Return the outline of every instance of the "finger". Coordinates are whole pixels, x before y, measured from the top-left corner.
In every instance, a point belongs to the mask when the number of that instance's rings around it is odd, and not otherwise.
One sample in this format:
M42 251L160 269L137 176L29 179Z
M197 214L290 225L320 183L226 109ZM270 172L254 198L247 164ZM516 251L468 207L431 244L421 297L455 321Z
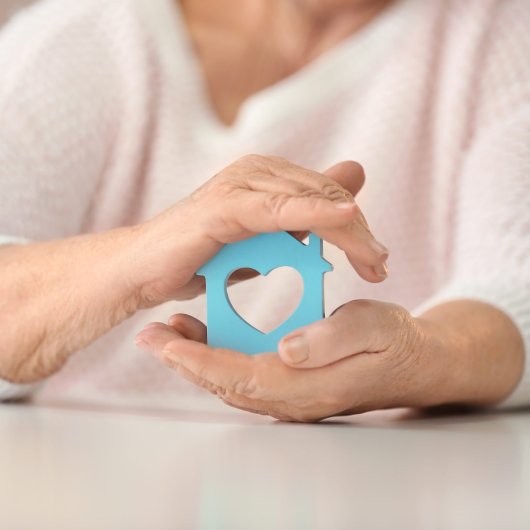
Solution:
M387 349L392 340L396 325L396 316L393 304L359 300L344 305L328 318L317 322L295 331L283 338L279 344L279 356L287 365L299 368L312 368L325 366L360 353L376 353Z
M250 233L285 231L294 232L311 230L324 239L344 250L353 266L364 279L373 282L383 281L389 275L385 263L389 251L374 238L361 211L356 204L351 193L340 182L357 193L364 180L364 173L361 166L353 162L344 162L327 170L337 181L328 176L295 165L284 159L273 157L262 157L254 155L242 159L241 164L246 167L249 174L245 182L248 188L239 190L222 203L223 209L227 209L233 217L230 226L232 234L225 242L236 241ZM213 238L222 241L223 233Z
M228 406L251 413L270 416L282 421L293 421L292 417L286 414L283 410L283 404L270 401L263 401L254 399L228 391L225 389L197 376L192 372L181 365L166 357L165 364L176 372L182 377L191 383L206 390L216 396Z
M195 298L201 294L205 292L205 288L206 284L204 276L196 276L198 275L192 277L188 283L183 287L179 288L175 294L174 298L180 300L190 300Z
M299 370L283 365L286 377L277 377L278 371L270 378L251 377L248 367L225 361L227 356L238 353L227 350L213 350L201 344L181 339L168 344L164 362L187 380L216 395L227 404L240 409L271 416L284 421L314 421L335 415L347 409L352 413L384 407L392 393L392 374L386 374L388 368L384 362L375 362L379 356L361 355L341 360L328 367L305 370ZM277 356L268 357L275 360L282 365Z
M365 181L365 175L363 167L356 162L350 161L344 161L333 166L324 172L324 174L332 179L339 184L350 193L354 197L357 195L363 186Z
M247 230L254 233L266 232L310 230L323 239L343 250L352 265L362 278L371 282L382 282L388 275L387 261L389 254L388 249L373 238L372 234L360 223L361 213L354 202L337 203L321 198L294 197L248 192L241 200L248 201L245 209L237 208L235 204L228 206L236 217L236 221L240 228L233 232L243 233Z
M307 193L306 187L320 194L324 197L337 201L348 200L353 201L365 182L365 175L363 167L359 163L352 161L339 162L327 170L323 174L297 166L284 159L278 158L276 162L279 166L279 170L273 166L272 170L279 171L273 176L277 177L272 181L276 186L274 190L267 186L266 191L275 191L280 192L290 190L292 195L298 195L305 191ZM360 211L359 220L371 234L364 215ZM257 182L257 190L265 191L262 182ZM262 178L260 173L257 178ZM265 180L270 183L270 178Z
M339 361L330 366L308 370L297 370L286 365L274 354L264 354L252 357L230 350L213 348L181 337L166 344L163 354L164 362L189 381L215 394L228 404L235 407L289 421L312 421L333 415L347 407L342 405L345 399L351 405L349 396L344 397L335 391L338 383L340 388L352 386L362 395L373 393L372 389L378 387L372 377L380 376L381 367L374 370L372 362L367 359L374 356L361 355ZM314 396L319 396L315 404Z
M316 195L312 196L292 196L281 193L243 191L232 200L225 203L225 207L230 210L236 222L247 230L257 233L263 232L290 231L312 231L316 228L335 228L344 227L355 221L359 212L355 203L348 200L333 200ZM246 206L244 209L240 207L243 202Z
M248 268L244 268L236 271L228 278L228 286L230 286L259 276L259 274L256 270Z
M284 398L290 392L293 381L289 376L297 378L300 372L289 368L279 360L276 354L262 354L258 356L250 356L233 350L212 348L206 345L180 338L167 344L164 354L167 359L185 368L200 378L216 386L223 388L225 392L237 394L255 399L276 401Z
M335 202L354 202L354 196L362 186L364 179L364 171L359 164L349 161L339 163L322 173L307 169L292 163L285 159L278 157L261 157L257 156L257 163L249 167L249 174L246 179L246 183L249 189L255 192L263 192L289 195L295 197L317 197L326 198Z
M322 196L335 200L347 199L351 201L352 197L348 190L328 175L299 166L282 157L264 157L256 156L251 158L255 161L249 169L250 173L247 182L253 191L285 192L293 195L314 192ZM344 173L351 171L351 166L344 167L330 168L335 175L341 175L344 181L350 182Z
M228 391L243 394L249 393L254 384L254 361L252 357L239 352L219 348L215 349L203 344L181 337L166 344L164 354L166 359L183 367L201 379Z
M387 278L388 274L388 268L386 263L389 256L389 251L385 246L373 238L372 234L357 220L344 227L336 228L317 228L314 230L315 234L344 251L349 261L361 276L365 279L372 282L380 282Z
M302 178L294 179L286 178L286 176L280 172L274 174L256 169L254 172L250 173L245 176L245 183L250 190L257 192L283 193L294 196L299 195L310 190L317 191L321 185L317 186L314 180L300 179ZM308 171L300 168L299 172Z
M219 395L237 394L255 399L268 399L272 401L275 396L282 396L282 391L290 388L287 373L292 370L287 367L273 354L260 355L264 370L259 370L256 358L235 351L222 349L213 349L198 341L206 341L206 327L198 320L188 315L178 314L170 318L171 326L160 323L152 323L147 326L136 337L137 345L176 370L179 366L187 372L180 374L199 386ZM296 378L298 371L292 371Z
M297 239L297 240L302 241L308 237L309 235L309 231L291 231L290 234L291 235Z
M375 282L383 281L388 275L388 269L384 263L388 258L388 251L385 246L376 241L361 210L356 221L350 228L352 234L345 237L341 229L336 236L327 234L324 238L333 237L335 245L344 250L348 257L350 262L360 276L368 281ZM337 163L323 173L334 180L355 197L361 189L365 181L365 175L363 167L356 162L350 161ZM363 245L356 245L356 240L367 242L373 246L373 250L381 257L380 261L373 262L373 256L371 252L367 254Z
M182 336L178 331L173 328L162 323L155 322L148 325L138 334L135 339L136 345L143 350L146 351L161 360L163 360L163 354L166 344L177 338L181 338Z
M353 196L349 189L343 186L342 182L357 191L359 178L357 169L353 172L354 163L341 163L329 169L334 178L324 173L319 173L293 164L286 160L278 158L278 160L274 159L267 159L268 166L263 165L249 173L244 180L250 191L280 194L295 197L317 197L326 198L333 201L353 201Z
M162 355L155 355L162 360L166 365L175 371L183 378L199 387L204 389L220 398L224 402L228 405L239 409L258 414L271 416L284 421L290 421L293 419L285 413L282 409L283 404L270 401L265 401L253 399L236 393L232 390L211 381L211 378L202 378L193 371L189 369L181 362L177 360L175 355ZM199 321L187 315L178 314L170 318L170 321L181 330L187 329L191 331L190 335L197 335L197 328L204 325ZM156 346L158 348L160 343L164 343L163 349L167 351L169 349L174 352L175 345L168 346L164 341L167 337L164 333L163 325L152 326L157 330L151 334L157 333L159 335ZM181 341L176 351L182 353L184 341ZM152 343L151 339L146 340ZM195 330L190 329L195 326Z
M237 200L239 205L244 201L248 208L242 209L235 204L229 206L242 233L246 230L256 233L263 232L311 230L320 237L342 249L354 267L360 266L357 270L365 280L376 282L383 281L389 273L385 263L389 255L388 249L376 240L368 229L358 205L351 201L336 201L318 197L294 197L283 194L261 193L242 191Z
M380 263L366 263L370 260L371 254L366 261L359 254L358 246L354 245L356 239L368 241L385 262L389 254L387 248L375 239L362 212L359 209L359 214L357 220L350 228L352 237L346 236L341 232L337 234L338 238L334 240L334 244L346 252L349 260L361 277L376 282L384 280L388 275L388 269ZM365 175L363 167L356 162L351 161L347 161L336 164L326 171L325 174L331 177L345 188L355 197L361 189L365 181Z
M188 339L203 343L206 343L207 337L207 328L201 321L189 315L183 314L175 314L170 317L168 321L168 325L179 333L179 334Z
M178 339L166 345L165 360L166 364L172 363L187 370L204 385L215 389L218 396L237 407L259 411L277 418L304 421L325 417L330 411L334 412L336 398L330 390L335 387L331 382L342 369L338 363L330 367L316 368L312 370L298 370L285 365L276 354L263 354L251 357L231 350L215 349L184 339ZM312 404L314 396L319 396L322 402L316 410Z
M213 384L208 381L200 378L190 371L184 367L170 359L166 357L163 360L164 364L174 371L183 378L201 388L206 390L212 394L217 396L221 398L225 393L224 389Z
M374 283L379 283L383 281L388 277L389 270L387 265L385 261L381 266L373 267L360 264L356 263L352 263L352 259L348 258L354 269L360 277L369 282Z

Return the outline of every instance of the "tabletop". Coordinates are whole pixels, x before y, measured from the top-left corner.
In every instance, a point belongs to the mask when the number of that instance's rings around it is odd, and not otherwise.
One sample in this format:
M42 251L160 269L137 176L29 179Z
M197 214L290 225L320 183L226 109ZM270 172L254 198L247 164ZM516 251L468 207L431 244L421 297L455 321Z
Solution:
M530 529L530 413L492 414L421 417L405 411L364 415L311 425L281 423L249 414L184 412L146 413L3 404L0 408L0 529L5 530L47 530L122 529L127 530L208 529L291 529L493 530Z

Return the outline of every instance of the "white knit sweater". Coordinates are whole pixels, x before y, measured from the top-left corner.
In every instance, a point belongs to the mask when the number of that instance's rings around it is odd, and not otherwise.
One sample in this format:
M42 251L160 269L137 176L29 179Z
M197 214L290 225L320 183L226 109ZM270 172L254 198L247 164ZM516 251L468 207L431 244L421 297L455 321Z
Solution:
M376 286L359 280L338 250L326 247L326 257L336 268L326 279L327 311L353 298L371 298L396 302L411 310L452 298L476 298L502 308L518 326L530 351L530 0L399 0L373 23L291 77L247 99L234 126L224 127L211 110L204 81L174 0L46 0L15 18L0 34L0 232L3 243L15 240L39 241L106 229L147 219L189 193L240 155L251 152L280 155L309 168L323 169L344 158L362 161L369 177L359 200L378 238L391 248L390 280ZM185 407L196 391L167 368L135 348L133 336L150 320L166 321L173 312L184 311L204 319L204 299L172 304L139 313L72 357L62 371L34 390L35 400ZM234 287L234 301L263 325L271 325L278 315L286 316L299 292L280 278L271 286L265 281ZM524 378L505 406L530 404L530 370L528 362ZM1 383L0 395L6 398L28 392L28 388Z

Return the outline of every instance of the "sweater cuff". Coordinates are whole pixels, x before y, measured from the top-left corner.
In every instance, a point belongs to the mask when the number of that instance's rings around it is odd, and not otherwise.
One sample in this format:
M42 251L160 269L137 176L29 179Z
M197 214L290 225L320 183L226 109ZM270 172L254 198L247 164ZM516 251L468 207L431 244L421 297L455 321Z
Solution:
M510 286L506 285L461 285L454 283L447 286L415 310L414 314L418 315L431 308L442 303L458 299L472 299L487 303L503 311L513 322L518 329L523 339L525 355L525 364L522 376L517 386L509 396L492 408L499 409L509 409L530 406L530 289L515 285L515 283Z
M0 402L19 400L28 397L41 383L30 384L24 385L14 384L0 379Z
M4 245L17 244L26 244L30 242L29 240L24 238L11 236L1 235L0 233L0 246Z

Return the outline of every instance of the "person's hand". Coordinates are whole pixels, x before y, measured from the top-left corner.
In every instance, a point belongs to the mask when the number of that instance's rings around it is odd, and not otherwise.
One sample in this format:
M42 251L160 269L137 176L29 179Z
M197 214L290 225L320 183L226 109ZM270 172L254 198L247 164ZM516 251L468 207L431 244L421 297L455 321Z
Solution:
M325 175L296 166L283 159L248 155L222 171L189 197L147 222L69 238L0 248L0 292L0 320L4 334L0 352L0 378L16 383L28 383L40 380L58 371L71 355L141 309L154 306L174 298L190 298L204 290L204 278L196 276L196 270L218 252L225 243L250 237L255 233L284 230L293 231L297 238L309 229L344 250L361 275L370 282L384 279L387 251L375 241L353 199L362 186L364 178L362 168L356 163L348 162L337 165ZM248 271L240 271L237 280L250 276ZM50 311L51 307L60 307L61 311Z
M279 352L250 356L230 350L209 348L206 344L206 326L188 315L173 315L169 325L158 323L149 324L137 337L137 345L153 354L185 378L215 394L230 406L291 421L313 421L336 415L353 414L375 409L398 407L424 407L458 400L458 377L449 371L455 368L450 361L453 349L449 337L428 320L415 319L405 309L392 304L363 300L345 304L330 317L289 334L279 344Z
M364 183L364 174L361 166L353 162L344 162L335 166L323 174L297 166L281 158L250 155L242 158L219 173L190 196L151 220L133 229L136 234L136 254L131 261L136 272L131 280L137 286L142 307L154 306L171 299L190 299L204 291L204 278L195 275L196 271L226 244L247 238L262 232L289 231L300 237L300 232L310 231L342 249L359 275L369 282L380 282L387 277L386 261L388 250L375 240L354 198ZM253 274L243 270L237 279L245 279Z

